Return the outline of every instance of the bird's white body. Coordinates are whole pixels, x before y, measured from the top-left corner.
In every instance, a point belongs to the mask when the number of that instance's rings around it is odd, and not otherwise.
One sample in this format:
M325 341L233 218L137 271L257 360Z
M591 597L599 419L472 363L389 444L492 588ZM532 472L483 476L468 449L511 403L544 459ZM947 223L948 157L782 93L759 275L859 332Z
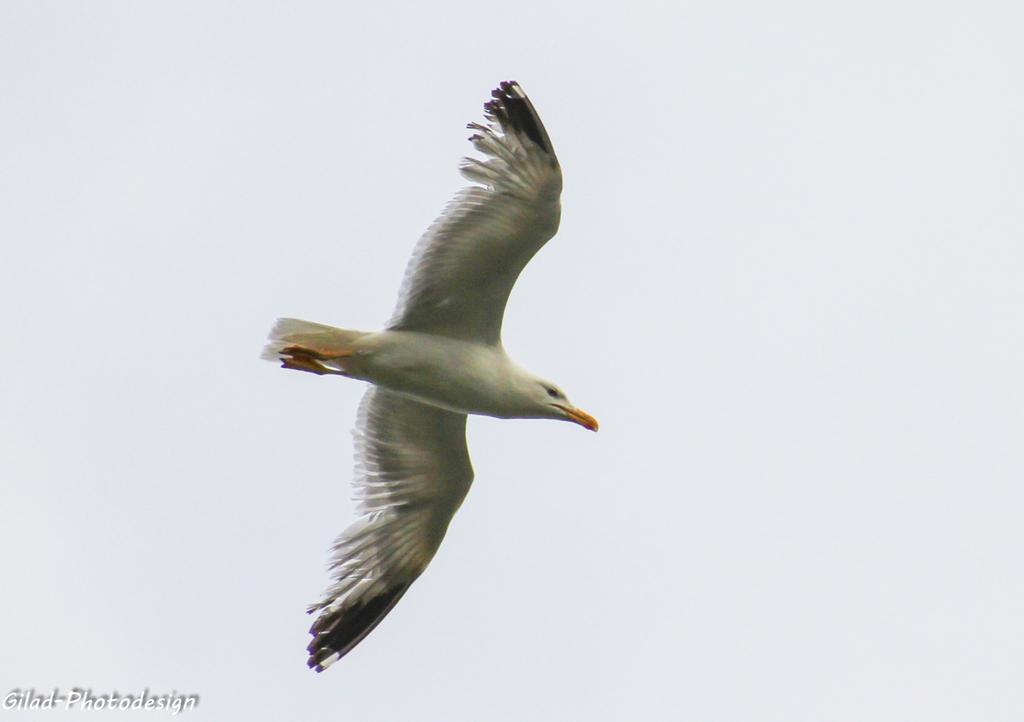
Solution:
M354 357L337 364L349 376L370 382L415 400L458 413L483 415L501 418L526 418L533 412L532 396L523 390L535 383L535 378L513 362L501 345L489 345L447 338L420 332L387 330L360 338Z
M384 332L371 333L342 329L295 319L279 319L263 356L290 368L321 375L335 374L371 383L360 407L356 427L356 488L363 516L340 536L334 546L331 566L334 582L310 611L319 614L311 630L309 665L320 672L358 644L393 607L431 560L474 478L464 435L467 413L504 418L547 418L571 421L597 431L597 420L572 405L560 389L514 364L501 344L501 328L508 295L525 265L556 232L560 218L561 171L545 129L530 102L517 83L501 83L484 109L489 124L471 123L473 145L487 158L463 160L462 173L476 184L460 191L419 243L410 262L395 311Z

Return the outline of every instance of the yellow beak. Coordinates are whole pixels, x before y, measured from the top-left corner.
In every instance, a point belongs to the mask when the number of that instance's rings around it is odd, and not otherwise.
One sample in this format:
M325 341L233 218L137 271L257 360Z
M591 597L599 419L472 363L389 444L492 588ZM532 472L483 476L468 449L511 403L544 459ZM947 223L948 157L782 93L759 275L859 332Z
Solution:
M599 427L598 421L591 415L577 408L555 404L559 408L563 410L572 421L591 431L598 431Z

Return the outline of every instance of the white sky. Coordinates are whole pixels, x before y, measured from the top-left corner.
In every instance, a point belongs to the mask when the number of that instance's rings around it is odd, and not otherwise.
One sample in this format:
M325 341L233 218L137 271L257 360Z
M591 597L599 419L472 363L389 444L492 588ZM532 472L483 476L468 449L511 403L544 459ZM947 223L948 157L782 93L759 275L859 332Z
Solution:
M1024 356L1024 101L1019 3L983 3L582 3L40 3L0 3L0 331L0 452L3 480L0 694L17 687L199 693L194 720L511 721L515 720L1020 721L1024 716L1023 490ZM281 314L369 330L387 320L411 246L458 186L466 130L499 79L521 81L546 123L565 173L563 229L520 279L506 318L506 346L526 367L555 381L603 423L597 436L567 424L473 419L468 426L477 481L433 564L381 626L348 657L319 677L305 669L306 606L322 592L328 544L350 521L351 429L360 384L280 371L256 358L272 321ZM62 713L3 714L3 718L54 719Z

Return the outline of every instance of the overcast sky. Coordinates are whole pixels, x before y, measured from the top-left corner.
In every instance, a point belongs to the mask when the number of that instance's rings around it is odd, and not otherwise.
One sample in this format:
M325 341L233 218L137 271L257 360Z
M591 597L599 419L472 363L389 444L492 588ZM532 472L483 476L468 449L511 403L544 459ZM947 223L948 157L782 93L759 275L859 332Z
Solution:
M3 0L0 4L0 331L0 446L3 486L0 690L90 687L97 693L198 693L202 701L187 719L486 722L644 719L713 722L1018 721L1024 718L1024 527L1024 380L1024 101L1019 3L553 3L46 3ZM544 119L565 173L562 229L520 278L505 319L505 347L526 367L557 382L603 425L596 436L566 423L471 419L468 431L477 480L433 564L368 640L321 676L305 669L306 606L322 593L329 543L350 522L351 436L360 383L283 371L257 359L267 331L278 315L374 330L388 318L410 248L462 182L455 168L492 86L519 79ZM167 713L105 713L96 719L158 719ZM57 719L65 713L0 713L3 718Z

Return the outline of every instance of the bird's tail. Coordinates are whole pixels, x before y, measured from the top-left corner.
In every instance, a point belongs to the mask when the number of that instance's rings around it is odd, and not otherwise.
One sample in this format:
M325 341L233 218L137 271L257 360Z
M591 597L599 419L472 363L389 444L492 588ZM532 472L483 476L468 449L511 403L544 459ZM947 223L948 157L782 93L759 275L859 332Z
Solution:
M265 360L281 362L283 368L291 368L318 374L339 374L346 375L345 360L351 357L357 349L359 340L370 334L360 331L348 330L292 318L279 318L272 329L261 356Z

